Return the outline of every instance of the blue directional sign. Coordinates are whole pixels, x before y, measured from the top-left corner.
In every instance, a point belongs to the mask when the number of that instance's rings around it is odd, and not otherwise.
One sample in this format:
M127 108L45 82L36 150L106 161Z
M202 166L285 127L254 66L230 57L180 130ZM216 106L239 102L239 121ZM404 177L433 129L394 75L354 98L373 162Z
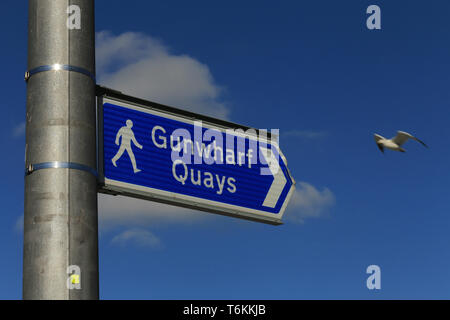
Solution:
M100 173L104 179L103 191L151 200L216 213L279 225L288 202L294 190L295 183L288 170L285 159L276 143L254 130L237 130L230 126L225 126L190 115L180 114L145 105L110 97L103 97L99 106L99 145Z

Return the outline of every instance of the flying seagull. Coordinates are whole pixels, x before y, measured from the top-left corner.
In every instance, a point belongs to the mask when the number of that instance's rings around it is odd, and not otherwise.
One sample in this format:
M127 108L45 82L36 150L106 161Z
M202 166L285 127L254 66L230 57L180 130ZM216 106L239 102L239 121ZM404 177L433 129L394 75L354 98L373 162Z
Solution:
M374 138L380 151L384 153L384 148L385 148L396 151L405 152L406 150L401 147L408 139L412 139L420 143L426 147L428 148L428 146L422 141L417 138L406 132L400 131L398 131L396 136L390 139L387 139L378 134L374 134Z

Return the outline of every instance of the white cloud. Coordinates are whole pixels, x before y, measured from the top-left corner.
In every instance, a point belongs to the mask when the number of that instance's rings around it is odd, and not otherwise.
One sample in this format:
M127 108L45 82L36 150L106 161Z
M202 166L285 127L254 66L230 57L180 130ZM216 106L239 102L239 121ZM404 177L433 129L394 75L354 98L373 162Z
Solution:
M208 66L187 55L177 55L170 52L169 48L160 41L148 35L132 32L123 33L117 36L105 31L96 34L96 44L97 77L100 84L130 95L208 115L224 118L228 116L229 111L225 104L219 100L223 90L215 83Z
M154 202L150 201L120 196L115 196L100 194L98 195L99 203L99 221L101 229L108 229L119 225L132 226L145 226L158 224L177 223L182 223L186 224L195 223L212 219L211 214Z
M299 223L304 223L304 220L308 218L315 218L320 217L328 213L335 203L335 196L327 187L320 191L310 184L305 182L298 182L296 187L297 187L291 199L285 216L287 220Z
M129 32L117 35L104 31L96 34L96 57L98 82L103 85L123 92L130 95L222 118L226 118L229 112L225 104L220 101L221 88L215 84L212 74L207 66L187 55L176 55L170 52L169 48L159 40L141 33ZM99 218L102 228L113 227L119 225L150 225L156 223L169 223L174 222L191 223L206 219L207 214L195 211L138 199L117 196L99 195Z
M132 244L143 247L159 248L161 247L161 243L160 239L150 232L144 229L137 228L135 229L130 229L122 232L114 237L111 241L112 244L122 246L129 245L127 244Z
M13 137L15 138L23 136L25 133L26 125L25 121L18 124L13 128L12 133Z

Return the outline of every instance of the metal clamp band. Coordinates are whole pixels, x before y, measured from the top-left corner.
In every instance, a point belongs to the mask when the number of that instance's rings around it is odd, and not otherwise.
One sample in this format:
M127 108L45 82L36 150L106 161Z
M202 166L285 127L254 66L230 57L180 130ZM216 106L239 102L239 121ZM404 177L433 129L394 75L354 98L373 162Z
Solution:
M70 65L54 64L52 65L48 65L40 66L26 72L25 75L25 81L28 81L31 76L38 73L48 71L57 71L61 70L77 72L85 75L89 77L96 83L96 79L94 74L83 68L75 66Z
M26 176L29 175L35 171L43 169L58 168L65 168L79 170L88 172L92 174L97 178L98 178L98 172L92 168L88 166L76 163L68 162L63 162L55 161L53 162L47 162L35 164L30 164L27 169L26 167L25 174Z

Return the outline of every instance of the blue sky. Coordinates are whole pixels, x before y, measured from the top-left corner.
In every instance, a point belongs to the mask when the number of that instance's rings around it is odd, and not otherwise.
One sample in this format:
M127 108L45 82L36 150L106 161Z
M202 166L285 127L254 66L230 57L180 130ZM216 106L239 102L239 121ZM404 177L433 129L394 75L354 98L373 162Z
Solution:
M287 158L290 170L298 183L296 196L285 215L285 224L277 227L123 198L100 196L100 289L102 299L383 299L450 298L449 203L450 160L449 105L450 55L448 1L286 1L281 4L267 1L130 1L96 0L96 13L98 82L140 97L216 116L258 128L280 128L280 146ZM1 83L2 89L1 164L3 171L0 192L3 208L0 218L0 245L1 299L21 299L22 239L20 223L23 212L23 179L25 98L26 88L23 75L26 68L27 42L26 1L9 1L1 13L0 26L4 44L0 53L3 64ZM399 129L416 135L431 147L427 149L412 141L405 145L407 153L379 152L373 140L373 132L391 138ZM381 7L382 30L366 29L366 7L375 3ZM381 291L369 291L366 286L366 267L373 264L381 267Z

